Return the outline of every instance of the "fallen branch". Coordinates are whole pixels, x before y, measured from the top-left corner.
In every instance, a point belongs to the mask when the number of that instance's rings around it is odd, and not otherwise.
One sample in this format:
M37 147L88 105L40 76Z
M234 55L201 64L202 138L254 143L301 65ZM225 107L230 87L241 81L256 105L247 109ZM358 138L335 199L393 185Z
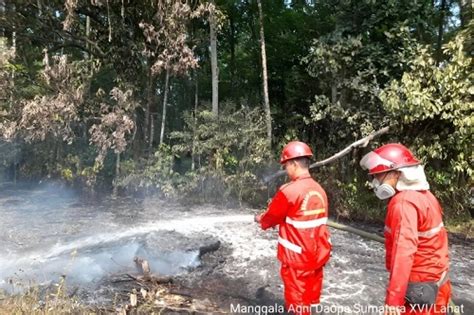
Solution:
M316 162L310 165L310 169L318 167L323 166L338 159L347 154L353 149L359 147L366 147L368 143L372 140L377 136L387 133L389 131L389 127L385 127L351 144L339 152L332 156L324 160ZM264 183L267 183L277 178L286 174L286 170L280 170L274 174L269 176L264 179Z
M197 314L201 313L208 314L228 314L228 312L216 309L209 310L200 310L195 307L195 306L192 305L188 307L183 307L163 306L160 311L165 311L163 312L169 311L173 313L174 314L179 313L186 312L190 314Z
M132 275L128 274L120 274L122 275L114 276L114 278L109 281L112 283L118 283L125 282L138 281L138 278Z
M220 248L221 242L219 241L217 241L208 245L202 246L199 249L199 258L201 258L208 253L210 253L216 251Z

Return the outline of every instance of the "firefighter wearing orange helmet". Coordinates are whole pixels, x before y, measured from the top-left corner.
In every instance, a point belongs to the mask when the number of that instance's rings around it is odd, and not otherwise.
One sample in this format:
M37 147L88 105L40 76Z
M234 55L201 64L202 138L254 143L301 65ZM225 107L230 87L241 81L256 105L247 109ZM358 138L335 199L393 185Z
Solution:
M282 150L280 162L286 170L290 182L280 187L265 212L256 216L256 220L264 230L279 225L278 249L277 256L281 263L281 275L284 285L285 306L289 312L297 314L310 314L312 305L319 304L323 278L323 267L329 259L331 248L329 237L329 232L326 225L328 217L328 202L326 194L322 187L312 178L309 172L310 157L314 156L309 146L302 142L294 141L287 144Z
M449 265L447 232L443 225L442 216L442 208L435 196L429 190L429 186L423 168L420 163L406 147L400 144L391 143L380 147L364 156L360 162L361 167L366 169L373 178L372 183L376 196L380 199L388 201L384 232L385 236L386 262L386 267L390 274L385 301L386 307L385 314L445 314L451 293L451 286L448 276Z

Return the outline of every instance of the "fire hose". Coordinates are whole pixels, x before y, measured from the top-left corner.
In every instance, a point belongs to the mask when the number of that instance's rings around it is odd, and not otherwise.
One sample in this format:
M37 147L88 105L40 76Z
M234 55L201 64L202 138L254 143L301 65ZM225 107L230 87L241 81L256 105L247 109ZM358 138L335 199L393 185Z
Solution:
M383 237L376 234L370 233L356 228L339 223L335 222L331 220L328 220L327 225L333 228L351 233L355 234L360 236L380 243L384 243L384 239Z

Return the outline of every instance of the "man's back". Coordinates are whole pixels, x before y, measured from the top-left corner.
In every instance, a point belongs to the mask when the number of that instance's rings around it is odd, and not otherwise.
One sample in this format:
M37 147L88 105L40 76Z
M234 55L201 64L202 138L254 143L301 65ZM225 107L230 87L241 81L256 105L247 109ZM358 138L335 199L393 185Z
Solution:
M419 191L408 190L397 193L390 201L386 218L386 225L391 230L396 229L397 218L403 215L409 220L416 224L416 229L411 233L406 228L403 230L404 236L402 241L408 237L407 234L411 234L416 241L416 247L410 275L410 281L418 282L425 281L438 281L441 273L448 269L449 260L448 253L448 242L447 233L443 225L442 218L442 209L436 198L429 190ZM390 267L393 245L395 241L401 242L400 238L394 240L394 236L390 235L391 237L387 238L387 267ZM403 226L403 219L401 223Z
M288 208L285 221L280 225L278 255L279 260L295 269L308 270L313 270L321 267L326 263L329 258L331 247L329 240L329 232L326 225L328 214L328 203L326 193L318 183L308 175L298 178L284 186L280 190L286 197Z

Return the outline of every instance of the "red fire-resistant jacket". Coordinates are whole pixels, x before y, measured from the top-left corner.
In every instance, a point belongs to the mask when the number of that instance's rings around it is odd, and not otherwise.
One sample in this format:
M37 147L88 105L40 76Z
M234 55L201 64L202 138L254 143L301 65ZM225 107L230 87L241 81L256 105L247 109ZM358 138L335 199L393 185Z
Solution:
M307 174L296 179L280 187L279 191L275 195L267 210L261 217L260 222L262 229L267 229L274 226L279 225L278 252L278 258L282 263L287 265L292 268L302 270L314 270L323 266L329 259L331 248L329 237L329 232L326 225L328 214L328 203L326 194L322 187Z
M447 271L449 266L447 233L442 223L442 209L437 200L430 191L400 191L389 201L385 223L386 268L390 273L390 278L387 290L386 305L401 306L405 304L405 298L408 282L416 282L439 281L444 271Z

